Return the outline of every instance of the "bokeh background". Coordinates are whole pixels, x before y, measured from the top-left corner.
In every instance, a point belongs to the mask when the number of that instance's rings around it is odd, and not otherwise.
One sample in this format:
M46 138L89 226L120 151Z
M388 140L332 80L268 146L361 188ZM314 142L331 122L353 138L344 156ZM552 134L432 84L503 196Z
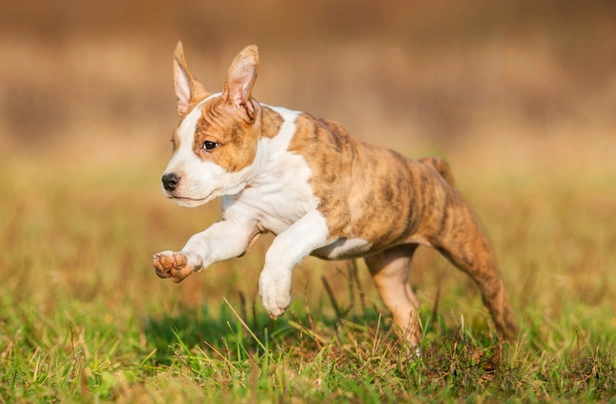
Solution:
M448 153L472 155L474 162L539 168L546 156L561 152L570 158L552 162L560 168L599 165L610 152L616 119L616 8L611 1L595 2L524 1L506 2L476 1L399 2L345 1L286 2L271 0L255 2L180 1L176 2L124 1L89 2L28 0L4 3L0 19L0 130L3 148L33 156L53 152L66 158L117 162L118 157L153 161L167 156L163 141L176 123L170 68L172 51L178 39L184 42L190 67L211 90L220 90L229 61L247 44L256 43L260 48L262 67L254 95L264 102L296 108L343 122L355 136L409 153L431 146Z
M224 295L236 303L239 290L252 302L256 300L256 281L270 237L260 241L246 257L220 264L177 285L157 279L150 265L151 254L168 249L179 250L190 235L202 230L218 217L219 203L194 210L179 208L161 196L158 180L171 154L170 136L178 122L172 80L172 55L176 42L182 39L190 69L211 91L219 91L232 58L246 45L254 43L260 48L261 69L253 95L261 102L301 110L342 122L357 138L392 148L414 159L430 154L445 157L452 165L459 187L478 213L492 239L518 319L524 323L528 305L557 323L563 307L579 307L571 313L616 310L613 250L616 246L616 7L612 1L571 2L557 1L267 1L46 1L24 0L2 3L0 15L0 243L0 271L5 305L21 304L53 315L61 307L104 305L121 318L146 318L182 308L218 304ZM431 305L443 288L444 313L454 325L463 314L487 318L473 285L432 251L419 252L411 278L421 299ZM322 295L321 273L340 291L346 284L344 265L307 259L296 272L294 294L301 310L303 293ZM362 271L364 285L373 305L380 305L368 278ZM62 321L74 321L67 308ZM614 327L614 319L601 320Z

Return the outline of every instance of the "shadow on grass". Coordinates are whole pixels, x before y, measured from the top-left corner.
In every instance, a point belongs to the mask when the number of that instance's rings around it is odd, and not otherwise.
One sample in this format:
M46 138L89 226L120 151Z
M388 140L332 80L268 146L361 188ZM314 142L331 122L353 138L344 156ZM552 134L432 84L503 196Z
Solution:
M211 311L209 307L183 309L180 314L151 317L145 321L144 329L148 342L156 348L154 359L158 364L167 365L171 364L179 353L185 354L198 348L205 352L214 354L219 353L232 360L244 359L248 355L260 355L268 351L282 350L287 351L292 347L318 352L322 347L334 342L338 345L347 343L354 344L354 340L365 342L380 339L385 335L387 340L403 343L392 328L391 314L382 315L375 307L366 307L361 313L340 313L336 315L327 315L313 308L308 312L304 310L290 310L284 315L276 320L272 320L264 313L256 313L254 309L249 313L239 308L244 306L233 304L233 309L225 303ZM447 327L441 315L435 322L431 321L432 313L428 310L420 310L419 315L424 326L425 350L446 349L457 341L464 340L473 345L490 347L497 343L496 337L488 332L487 327L473 335L466 333L462 335L459 327Z
M573 352L563 351L555 352L548 346L541 353L528 350L527 336L516 342L501 344L493 333L485 327L446 326L442 316L437 316L431 323L432 314L430 310L420 310L420 317L424 326L424 338L421 358L418 362L414 351L406 349L405 344L392 330L390 318L381 316L375 308L367 308L360 314L347 313L329 316L316 310L296 312L291 311L274 322L264 313L248 315L241 308L238 315L226 304L212 310L206 307L184 311L176 316L165 315L147 320L144 327L148 341L158 349L153 358L157 365L172 366L179 364L191 366L196 376L210 375L212 367L225 368L227 363L238 374L250 374L250 368L256 364L264 369L284 355L292 361L301 356L306 363L317 361L322 352L336 364L331 374L324 371L323 375L332 386L340 386L340 380L363 378L375 384L374 374L387 374L394 380L404 381L406 388L421 389L425 392L447 388L463 394L491 394L503 398L516 395L539 382L543 389L533 393L544 397L562 394L562 385L573 385L589 399L601 399L613 396L616 386L616 372L611 351L592 346ZM519 349L527 349L522 356L518 354ZM429 384L422 377L430 379Z
M313 345L316 350L319 344L318 339L329 338L336 334L341 321L351 322L366 330L377 326L380 315L376 309L368 309L362 314L350 314L343 317L329 316L318 314L310 316L305 312L297 313L291 310L276 320L272 320L264 313L248 313L236 314L228 305L224 304L213 312L207 307L185 310L180 314L149 317L143 326L147 341L157 349L154 358L158 364L168 365L173 362L178 349L191 350L197 347L206 352L218 351L231 358L238 359L246 354L262 354L266 350L272 350L277 347L297 345L298 341L302 341L303 345ZM386 332L390 326L381 325L381 329ZM310 333L319 330L320 338Z

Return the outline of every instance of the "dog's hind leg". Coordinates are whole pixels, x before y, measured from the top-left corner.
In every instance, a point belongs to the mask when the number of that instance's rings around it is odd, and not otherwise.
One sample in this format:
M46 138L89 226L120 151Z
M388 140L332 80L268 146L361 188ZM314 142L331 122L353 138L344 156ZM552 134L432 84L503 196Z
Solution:
M412 291L408 281L409 270L412 256L418 245L413 243L390 248L384 251L364 258L372 276L382 300L387 308L392 312L394 321L398 325L413 348L417 346L421 337L416 310L420 303Z
M485 235L474 216L465 204L459 199L457 206L451 206L448 210L448 219L441 230L440 235L433 240L434 246L451 262L460 270L468 274L476 284L482 295L483 302L489 311L498 331L499 335L509 340L515 340L518 330L513 318L505 292L503 283L499 275L493 253Z

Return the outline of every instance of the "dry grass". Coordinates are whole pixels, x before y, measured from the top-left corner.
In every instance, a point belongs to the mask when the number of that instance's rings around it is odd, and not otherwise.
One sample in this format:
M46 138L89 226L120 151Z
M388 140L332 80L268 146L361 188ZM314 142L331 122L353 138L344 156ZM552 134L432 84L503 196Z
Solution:
M149 265L151 253L169 248L180 248L186 239L215 219L218 207L184 211L160 197L156 174L161 168L149 163L105 167L83 164L75 171L68 162L43 163L7 157L0 168L8 191L0 203L0 240L5 252L0 261L0 321L4 331L0 337L2 395L6 400L93 399L172 401L214 399L219 401L286 400L388 401L402 398L421 400L501 399L512 396L524 400L606 400L616 392L614 346L616 281L613 275L615 235L616 177L598 174L564 178L490 171L461 170L457 180L486 225L495 245L507 288L523 332L517 342L501 348L473 284L430 250L421 250L414 263L411 279L423 304L421 314L425 335L422 360L411 360L403 345L388 331L392 322L380 303L363 264L358 271L363 300L344 263L327 263L309 258L295 271L292 311L275 323L268 320L257 298L256 281L269 240L260 241L244 258L218 264L178 286L158 279ZM334 292L335 307L323 286L322 276Z

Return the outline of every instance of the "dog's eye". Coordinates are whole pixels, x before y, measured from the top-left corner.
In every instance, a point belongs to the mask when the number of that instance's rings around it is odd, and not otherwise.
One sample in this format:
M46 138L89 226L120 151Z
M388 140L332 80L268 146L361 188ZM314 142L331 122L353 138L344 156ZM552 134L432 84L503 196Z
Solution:
M216 148L219 144L215 142L209 141L205 141L202 148L210 150Z

